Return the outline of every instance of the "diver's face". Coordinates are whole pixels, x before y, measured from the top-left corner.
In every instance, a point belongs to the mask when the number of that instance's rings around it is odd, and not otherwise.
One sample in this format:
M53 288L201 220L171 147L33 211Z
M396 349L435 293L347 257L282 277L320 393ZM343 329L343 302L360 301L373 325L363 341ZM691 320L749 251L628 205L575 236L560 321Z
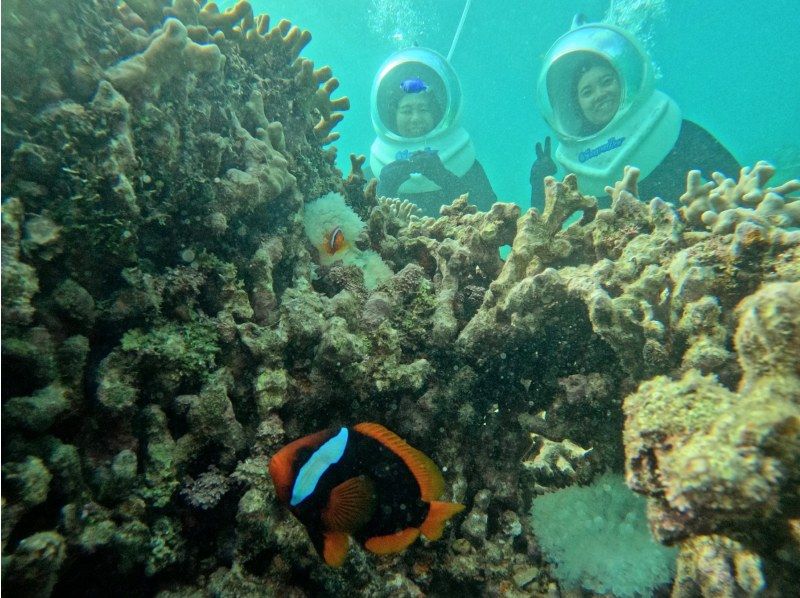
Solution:
M621 93L619 80L614 70L608 67L599 65L590 68L579 78L577 92L579 105L585 118L592 124L601 127L606 125L614 116L619 108Z
M399 101L396 116L397 128L399 134L405 137L418 137L426 134L434 128L434 118L430 99L425 93L405 94Z

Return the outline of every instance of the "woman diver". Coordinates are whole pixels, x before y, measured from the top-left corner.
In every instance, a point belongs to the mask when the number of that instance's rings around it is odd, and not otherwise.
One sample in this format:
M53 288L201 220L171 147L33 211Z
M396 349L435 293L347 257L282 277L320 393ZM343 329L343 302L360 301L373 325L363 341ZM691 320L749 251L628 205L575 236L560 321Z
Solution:
M469 202L485 212L497 199L481 164L475 158L475 151L470 137L460 124L461 90L453 69L443 57L430 49L415 47L392 54L381 67L374 81L371 96L371 114L376 136L371 148L367 178L374 176L379 179L377 194L406 199L416 204L424 215L437 216L442 205L448 204L462 194L469 193Z
M633 165L640 169L639 194L642 198L658 197L676 203L685 189L684 184L688 170L700 170L708 180L715 170L732 177L738 174L740 166L730 152L702 127L681 117L680 110L673 100L655 88L652 64L641 45L627 32L613 25L598 23L584 24L577 17L572 29L556 41L547 54L539 79L537 94L543 115L560 142L553 161L550 138L536 145L536 158L530 171L531 205L541 210L544 203L543 177L556 174L558 163L564 171L577 173L581 192L605 198L604 186L611 185L621 176L624 166Z

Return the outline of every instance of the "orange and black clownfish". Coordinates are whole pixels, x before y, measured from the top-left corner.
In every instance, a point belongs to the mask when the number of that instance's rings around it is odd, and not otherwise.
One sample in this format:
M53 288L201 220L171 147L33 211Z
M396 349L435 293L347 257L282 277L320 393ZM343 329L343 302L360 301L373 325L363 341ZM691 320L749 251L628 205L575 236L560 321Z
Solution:
M346 247L347 243L344 233L341 227L337 227L326 234L324 241L324 249L329 255L333 255Z
M433 541L440 538L447 520L464 509L462 504L438 501L444 489L444 481L440 471L430 458L381 425L374 423L362 423L352 427L326 430L298 439L284 447L270 460L269 469L278 497L305 526L313 544L328 565L338 567L345 561L351 536L374 554L388 554L403 551L421 535Z

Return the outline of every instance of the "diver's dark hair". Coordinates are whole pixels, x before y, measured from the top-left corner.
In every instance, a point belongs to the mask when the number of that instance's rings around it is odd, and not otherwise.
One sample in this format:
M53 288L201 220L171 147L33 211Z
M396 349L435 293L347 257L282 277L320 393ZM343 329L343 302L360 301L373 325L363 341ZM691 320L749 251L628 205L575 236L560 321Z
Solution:
M583 57L582 57L575 70L573 75L572 88L577 97L577 89L581 76L594 67L605 67L610 69L616 74L616 70L607 59L596 54L587 54Z

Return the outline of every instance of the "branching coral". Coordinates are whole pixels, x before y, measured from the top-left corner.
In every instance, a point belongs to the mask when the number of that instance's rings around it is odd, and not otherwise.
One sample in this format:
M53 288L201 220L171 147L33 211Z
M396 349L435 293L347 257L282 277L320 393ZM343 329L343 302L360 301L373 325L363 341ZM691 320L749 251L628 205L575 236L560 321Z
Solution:
M138 581L188 563L200 552L172 504L182 480L210 481L201 474L212 465L229 472L263 418L272 418L288 385L283 365L284 338L271 327L278 323L277 306L295 274L302 279L310 275L310 261L297 214L305 193L317 185L335 188L335 173L313 130L319 119L347 108L346 100L330 98L335 84L330 71L301 60L291 68L311 36L285 22L268 33L266 17L255 21L246 2L223 14L192 1L133 0L125 6L103 0L92 5L69 1L50 8L39 2L14 4L15 25L4 29L3 65L38 64L11 102L3 99L3 326L4 586L26 594L47 595L62 578L83 580L81 591L92 593L111 579L129 575ZM236 499L227 505L220 529L199 532L206 540L235 527ZM103 573L97 579L85 573L100 562ZM264 208L279 195L283 200L274 210ZM276 379L256 375L274 368ZM42 57L59 57L48 69ZM296 77L311 67L311 78ZM25 46L42 49L26 55Z
M254 27L243 28L245 39L252 47L262 50L266 46L284 55L284 59L289 63L293 62L299 55L302 50L311 40L311 33L292 25L290 21L283 19L274 27L270 29L270 18L267 13L257 16L254 22Z
M314 127L314 132L322 146L327 145L339 139L339 133L332 133L332 129L345 117L342 112L349 109L349 100L346 96L335 100L330 97L339 86L339 81L332 77L330 66L314 70L312 61L305 59L298 59L294 66L296 70L295 81L299 86L309 88L317 88L309 104L316 109L321 115L320 119Z
M107 70L105 74L109 81L120 91L130 92L140 88L150 88L157 89L166 81L187 70L201 73L218 71L224 63L224 58L216 44L202 45L189 40L187 29L179 20L173 18L166 21L162 30L155 35L145 51L130 58Z
M246 31L252 28L255 24L252 6L245 0L241 0L224 12L220 13L217 5L213 2L206 3L198 14L198 19L201 24L212 31L216 29L231 30L235 25L239 26L241 31Z
M156 89L163 83L178 75L193 71L199 73L218 71L226 61L218 45L227 38L237 40L246 56L273 54L292 68L294 84L308 91L307 106L319 116L312 129L320 145L328 145L340 137L331 130L343 119L343 112L349 109L349 99L345 97L333 99L332 95L339 85L329 66L315 69L312 61L298 56L311 40L310 32L293 25L285 18L270 30L270 16L265 14L254 17L252 7L246 0L242 0L222 13L215 2L210 2L200 7L192 0L178 0L171 6L160 9L157 2L149 3L140 1L122 5L120 13L128 24L139 26L145 23L136 10L151 19L161 10L169 17L162 27L141 43L147 46L143 51L106 70L105 76L121 91L126 92L149 87ZM280 131L270 130L272 143L280 149L277 139L280 135Z
M742 169L738 181L726 178L717 172L713 174L714 181L702 183L700 171L688 172L686 193L679 199L684 206L681 211L685 218L694 226L704 226L718 234L733 232L734 228L741 222L750 222L762 226L774 226L786 228L800 226L800 199L788 195L800 190L800 180L791 180L777 186L766 186L775 173L775 168L769 163L761 161L752 168L746 167Z
M280 129L276 127L259 130L258 137L253 136L239 124L235 115L232 119L234 148L241 157L243 169L229 168L223 176L216 179L218 187L218 199L213 206L214 213L222 214L227 220L240 211L252 213L255 209L274 200L295 184L296 179L289 171L287 160L279 150L281 142ZM273 145L273 139L278 147Z

